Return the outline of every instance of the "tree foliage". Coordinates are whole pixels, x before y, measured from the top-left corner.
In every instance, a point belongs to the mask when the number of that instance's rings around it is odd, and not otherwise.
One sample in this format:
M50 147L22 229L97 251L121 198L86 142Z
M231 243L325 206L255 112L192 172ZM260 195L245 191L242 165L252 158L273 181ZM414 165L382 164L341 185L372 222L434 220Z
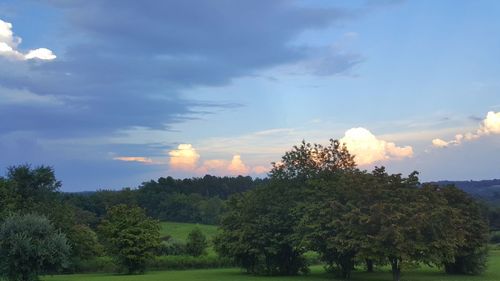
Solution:
M451 261L444 261L445 269L447 273L456 274L478 274L483 272L486 268L487 250L487 245L489 236L488 232L489 228L487 222L486 215L479 203L463 191L453 186L448 186L441 189L441 192L447 201L447 205L454 209L458 212L460 220L454 224L458 227L457 232L463 236L457 248Z
M109 209L99 228L100 232L104 241L107 252L115 258L118 264L124 268L128 274L139 273L143 273L146 267L146 263L153 255L160 242L159 233L160 226L158 221L148 218L145 214L144 210L138 207L131 207L124 205L117 205Z
M271 275L291 275L307 271L305 260L303 256L304 249L300 244L300 237L296 234L295 229L298 219L293 210L298 199L292 187L276 182L247 192L243 195L230 198L228 204L228 211L222 220L220 227L221 233L215 238L215 246L218 253L223 256L232 258L237 264L251 273Z
M25 215L12 215L5 220L0 227L0 273L9 280L16 281L24 281L37 280L39 274L46 273L55 272L67 266L69 261L70 247L66 236L58 231L56 229L47 218L38 215L29 214Z
M192 256L200 256L206 253L206 249L208 246L208 242L206 237L203 233L200 228L196 227L188 234L186 242L185 249L187 253L188 254Z

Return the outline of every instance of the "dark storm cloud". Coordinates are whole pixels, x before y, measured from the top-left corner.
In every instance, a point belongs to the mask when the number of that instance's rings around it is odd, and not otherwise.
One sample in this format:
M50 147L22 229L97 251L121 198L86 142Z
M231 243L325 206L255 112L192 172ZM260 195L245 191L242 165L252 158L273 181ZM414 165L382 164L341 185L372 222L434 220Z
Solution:
M295 1L210 1L206 0L188 1L100 1L43 1L36 4L44 3L58 14L59 26L61 30L49 33L60 35L53 39L54 45L46 44L42 46L53 50L58 57L53 61L15 60L0 57L0 97L13 96L12 92L22 93L25 98L0 103L0 151L7 151L0 160L0 167L19 162L38 162L66 167L69 162L77 168L79 162L98 163L110 152L128 155L126 147L100 144L83 145L77 140L102 139L134 127L167 130L174 124L225 108L242 106L236 103L219 104L182 98L181 91L198 86L221 86L238 77L259 75L258 71L281 65L294 64L313 59L316 47L294 45L294 41L303 31L324 28L343 19L352 17L354 12L342 9L299 6ZM327 64L322 64L309 72L317 75L334 74L346 71L355 64L355 60L335 54ZM164 148L144 147L143 151L136 147L129 152L135 155L158 155ZM132 163L116 163L107 160L99 166L129 167ZM74 147L52 141L59 140L75 140ZM13 29L17 36L29 38L30 34L16 34L16 18L12 18ZM164 143L169 140L151 140ZM67 153L63 146L73 152ZM68 182L75 185L75 179Z
M340 19L351 16L347 11L329 8L309 8L296 6L292 1L68 1L47 1L60 9L68 23L72 39L64 52L54 61L42 63L23 61L1 61L8 66L0 70L0 85L12 89L24 89L41 96L51 95L60 99L64 104L58 107L46 108L29 105L10 106L0 112L0 118L16 116L15 122L0 124L0 131L25 130L34 130L52 135L99 134L131 126L143 126L153 128L160 128L179 121L193 112L193 106L200 106L199 102L181 99L178 91L192 86L223 85L233 78L253 74L257 70L282 64L298 62L312 53L305 47L291 47L290 42L304 30L324 27ZM316 73L344 72L353 65L334 56L334 65L327 70L323 64Z

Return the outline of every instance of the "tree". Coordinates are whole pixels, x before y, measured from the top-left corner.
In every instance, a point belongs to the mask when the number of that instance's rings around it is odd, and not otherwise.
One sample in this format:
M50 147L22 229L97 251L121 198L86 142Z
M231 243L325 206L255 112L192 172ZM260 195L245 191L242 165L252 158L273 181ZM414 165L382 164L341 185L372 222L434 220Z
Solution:
M463 191L451 185L442 188L441 193L447 201L447 205L455 209L459 214L460 219L454 224L459 228L456 230L464 236L457 248L451 261L443 261L446 272L450 274L478 274L483 272L486 267L488 248L489 229L486 215L479 203Z
M406 264L422 262L429 264L437 264L442 260L450 260L460 239L456 226L457 213L446 205L446 201L432 188L420 188L416 171L405 178L398 174L388 175L383 167L373 170L372 188L366 191L372 202L360 217L365 234L359 237L361 243L360 256L370 258L386 259L391 266L394 281L400 281L402 268Z
M206 237L200 229L200 228L196 227L188 234L185 249L186 247L186 252L190 255L195 257L200 256L204 254L208 245L208 243Z
M124 268L128 274L141 273L145 271L147 261L153 257L154 251L159 245L160 241L159 234L160 226L158 221L148 218L145 214L144 210L138 207L131 207L124 205L117 205L109 209L99 228L99 231L103 238L106 249L116 260L118 264Z
M214 241L216 250L220 255L231 258L241 267L254 274L278 275L294 275L308 270L303 254L305 250L300 244L301 240L297 234L295 228L298 222L297 214L293 211L299 201L298 194L295 190L297 187L283 184L279 182L274 182L250 191L240 196L235 196L230 198L227 205L228 210L222 219L219 233Z
M25 281L38 280L38 275L44 273L55 272L67 266L69 261L70 247L65 235L56 230L50 221L46 218L42 216L31 214L25 215L12 215L5 220L0 227L0 273L9 280L16 281Z
M355 258L360 249L360 237L365 235L360 218L362 205L361 196L364 191L364 180L366 173L359 171L352 171L348 173L338 173L336 178L312 180L308 183L304 202L300 207L301 219L299 230L305 244L311 249L319 253L322 261L325 262L328 270L337 272L341 278L349 279L355 263Z
M280 162L272 163L273 167L269 174L272 179L279 179L304 181L308 179L332 175L339 171L343 171L355 169L356 165L354 160L354 156L349 153L346 146L342 144L337 140L330 139L330 142L326 147L319 144L313 144L302 141L299 146L293 146L292 150L285 153Z
M88 260L94 257L102 255L103 250L102 245L98 241L96 233L88 226L78 224L71 227L71 229L66 233L70 241L72 250L71 253L72 265L77 269L80 262L84 260Z

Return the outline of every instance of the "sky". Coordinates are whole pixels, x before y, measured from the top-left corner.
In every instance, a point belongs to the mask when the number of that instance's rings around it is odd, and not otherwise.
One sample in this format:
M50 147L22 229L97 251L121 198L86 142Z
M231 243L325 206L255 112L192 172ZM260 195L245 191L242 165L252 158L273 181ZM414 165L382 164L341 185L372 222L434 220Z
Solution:
M65 191L76 191L136 187L143 182L160 177L200 177L206 174L223 176L246 175L263 178L271 167L271 162L278 162L283 154L301 141L327 144L329 139L338 139L348 147L361 169L371 170L375 166L386 166L390 172L407 174L414 170L420 171L421 180L470 180L500 178L500 2L493 0L464 1L448 0L397 1L385 0L376 1L186 0L180 1L0 0L0 169L5 172L8 166L24 164L52 166Z

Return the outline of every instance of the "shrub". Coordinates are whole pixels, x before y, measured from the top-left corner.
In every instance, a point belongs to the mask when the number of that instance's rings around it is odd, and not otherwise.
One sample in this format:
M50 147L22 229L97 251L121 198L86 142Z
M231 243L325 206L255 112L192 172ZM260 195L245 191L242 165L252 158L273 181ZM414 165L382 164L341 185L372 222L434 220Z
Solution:
M186 254L186 246L183 242L176 239L170 238L169 240L163 241L160 244L155 253L159 256L176 255L182 255Z
M14 215L7 218L0 227L0 274L10 280L21 280L26 281L38 279L38 275L42 273L52 272L56 272L68 265L70 249L66 236L58 231L46 217L32 214L26 215Z
M186 253L188 254L195 257L200 256L204 254L208 245L207 239L200 229L196 227L188 234L186 246L185 245Z
M500 244L500 233L497 233L493 234L490 238L490 243L495 244Z
M230 259L210 255L200 256L196 257L188 255L182 255L178 256L165 256L157 257L148 263L148 268L152 270L173 270L196 269L217 268L230 267L234 266Z

